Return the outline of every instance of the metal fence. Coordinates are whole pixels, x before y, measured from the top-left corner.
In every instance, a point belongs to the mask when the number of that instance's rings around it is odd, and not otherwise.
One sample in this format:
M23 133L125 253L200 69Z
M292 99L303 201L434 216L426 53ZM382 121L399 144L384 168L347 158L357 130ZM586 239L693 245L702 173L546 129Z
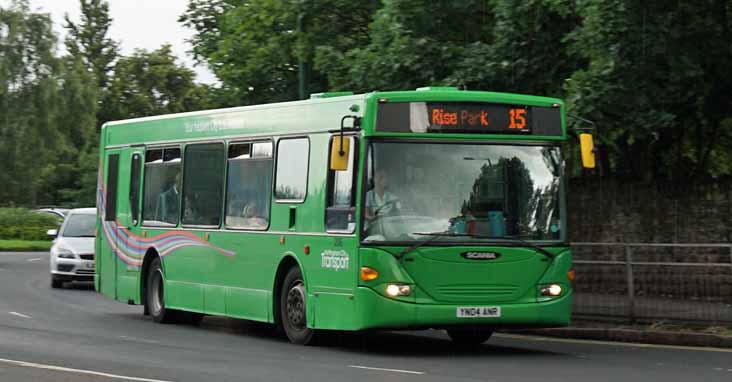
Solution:
M572 243L576 273L573 315L580 318L618 319L645 322L685 322L718 325L732 325L732 244L656 244L634 243Z

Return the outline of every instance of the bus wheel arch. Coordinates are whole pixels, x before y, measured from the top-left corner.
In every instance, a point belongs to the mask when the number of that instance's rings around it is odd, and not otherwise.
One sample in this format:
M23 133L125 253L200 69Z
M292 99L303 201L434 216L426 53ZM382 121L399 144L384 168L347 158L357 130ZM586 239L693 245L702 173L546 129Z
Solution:
M147 251L144 257L142 266L140 270L140 300L143 306L144 311L143 312L145 316L150 314L147 301L147 282L149 269L150 265L155 258L160 257L156 249L151 247Z
M302 269L302 268L296 258L288 255L281 259L276 271L273 285L272 302L272 315L274 324L280 329L282 329L282 323L280 315L280 310L279 306L283 283L287 274L291 269L296 267Z

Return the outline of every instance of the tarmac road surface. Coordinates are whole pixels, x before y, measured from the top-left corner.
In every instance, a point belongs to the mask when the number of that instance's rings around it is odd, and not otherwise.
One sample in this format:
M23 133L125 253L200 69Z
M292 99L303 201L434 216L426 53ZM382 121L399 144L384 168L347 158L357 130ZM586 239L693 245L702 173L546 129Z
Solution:
M239 320L207 316L200 326L157 324L142 314L141 306L130 306L110 300L96 293L90 283L74 283L61 290L50 289L47 253L0 253L0 381L26 382L33 381L75 382L100 381L323 381L543 381L614 381L732 381L732 349L704 349L581 341L498 334L479 349L465 350L455 349L443 333L435 331L409 332L372 332L339 336L323 346L307 347L291 345L268 326Z

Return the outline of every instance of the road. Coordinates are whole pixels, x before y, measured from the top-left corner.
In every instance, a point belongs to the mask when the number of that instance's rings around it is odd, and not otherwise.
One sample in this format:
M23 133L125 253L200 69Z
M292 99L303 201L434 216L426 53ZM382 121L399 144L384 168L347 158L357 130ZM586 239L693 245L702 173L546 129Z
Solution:
M499 334L477 350L460 350L453 348L444 334L434 331L369 333L343 336L324 346L304 347L291 345L266 326L233 319L206 317L200 326L156 324L142 314L141 307L114 302L96 293L89 283L74 284L62 290L52 290L49 285L48 255L44 253L0 253L0 381L24 382L29 381L80 382L95 381L350 381L614 381L732 381L732 351L721 349L702 349L579 341Z

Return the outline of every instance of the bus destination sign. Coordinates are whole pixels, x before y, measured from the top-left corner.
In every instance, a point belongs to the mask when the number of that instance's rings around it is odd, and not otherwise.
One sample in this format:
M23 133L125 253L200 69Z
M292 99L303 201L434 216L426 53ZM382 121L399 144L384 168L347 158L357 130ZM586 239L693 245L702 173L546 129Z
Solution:
M428 104L429 126L428 130L449 132L450 130L463 131L480 131L530 133L531 131L527 121L527 107L517 107L498 105L464 104Z
M517 105L469 102L406 102L404 103L383 103L379 105L376 130L382 132L421 133L457 133L480 134L516 134L539 135L562 135L559 108L551 108Z

